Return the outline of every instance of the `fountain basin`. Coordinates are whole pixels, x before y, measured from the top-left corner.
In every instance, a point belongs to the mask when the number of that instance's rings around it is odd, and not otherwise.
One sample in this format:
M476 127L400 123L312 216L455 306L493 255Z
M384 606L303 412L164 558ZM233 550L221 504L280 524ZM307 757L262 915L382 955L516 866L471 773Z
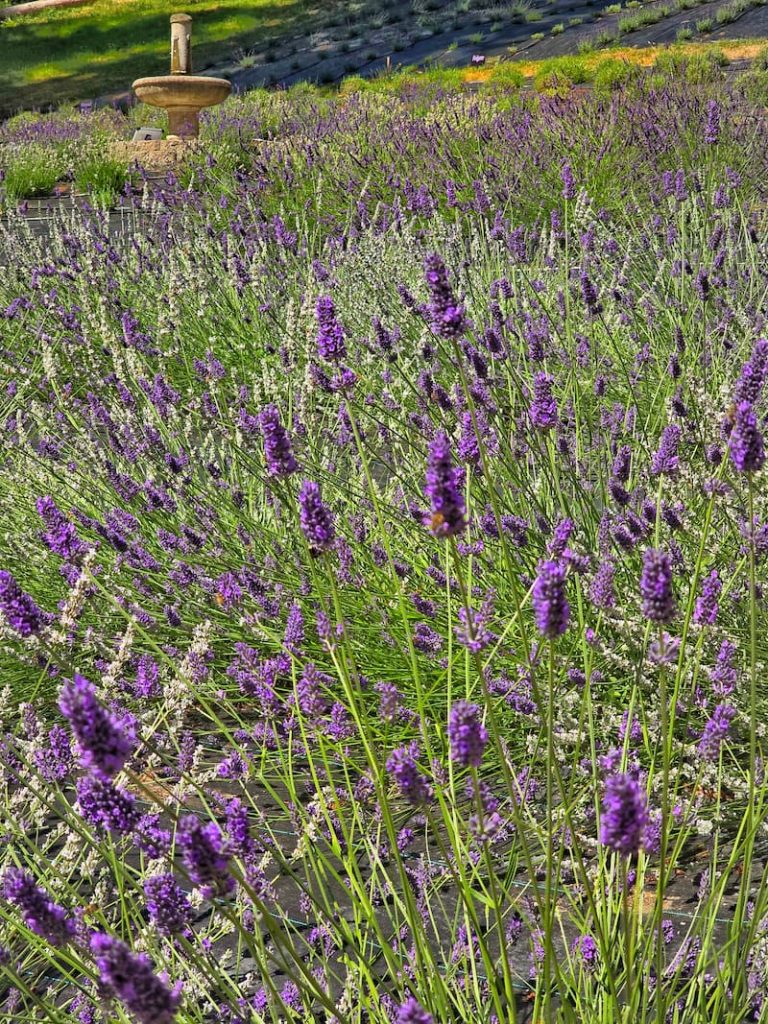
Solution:
M231 83L225 79L183 74L170 75L144 78L134 81L132 87L140 101L166 110L168 114L168 134L184 138L197 138L199 127L199 113L201 109L219 104L225 100L231 91Z

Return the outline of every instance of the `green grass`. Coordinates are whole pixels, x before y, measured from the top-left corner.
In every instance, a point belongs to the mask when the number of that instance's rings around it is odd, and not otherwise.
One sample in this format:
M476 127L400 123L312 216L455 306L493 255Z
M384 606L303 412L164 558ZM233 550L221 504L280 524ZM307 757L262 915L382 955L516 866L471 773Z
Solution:
M93 0L85 6L37 13L0 22L0 114L8 114L24 107L42 107L126 91L136 78L168 72L170 38L169 15L182 8L193 17L193 69L199 71L215 63L235 59L235 50L263 44L266 37L294 38L306 34L308 26L318 27L334 14L349 14L350 0L187 0L183 4L176 0Z

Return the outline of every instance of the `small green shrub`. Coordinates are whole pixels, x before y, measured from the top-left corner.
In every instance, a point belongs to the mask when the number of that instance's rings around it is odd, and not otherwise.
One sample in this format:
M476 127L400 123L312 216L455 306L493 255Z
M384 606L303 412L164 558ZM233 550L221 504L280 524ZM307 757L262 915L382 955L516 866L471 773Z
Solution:
M720 55L715 51L708 51L703 53L693 54L688 61L685 71L685 77L687 82L693 85L698 84L721 81L723 77L722 71L724 54L720 50Z
M768 69L761 67L753 67L737 77L736 84L743 92L748 101L757 105L764 106L768 105Z
M9 202L17 202L23 199L52 195L55 184L65 176L67 169L61 154L54 149L40 147L27 146L13 154L7 162L5 168L5 175L2 186Z
M561 22L554 25L551 30L551 35L555 35L562 34L565 30L565 24Z
M518 89L522 87L525 81L525 77L522 73L519 68L509 61L505 61L495 65L492 69L490 76L489 81L493 86L497 86L502 89Z
M98 203L105 206L112 205L125 184L129 177L127 163L108 156L92 155L76 166L74 177L74 184L77 191L86 193L95 198Z
M584 17L577 16L569 19L567 24L571 27L576 27L584 23Z
M547 93L561 93L569 90L571 86L588 81L588 71L585 63L577 57L565 56L543 62L534 79L534 87L537 91Z
M676 36L676 41L681 42L686 41L692 39L693 35L693 30L689 28L682 28L677 31Z
M608 29L604 29L597 33L595 40L597 46L602 47L610 46L616 42L618 38L618 34Z
M687 64L687 59L681 50L677 49L666 49L659 53L653 66L654 72L670 77L678 77L684 74Z
M539 42L545 38L545 32L535 32L530 37L531 41L535 42Z
M513 23L521 23L527 20L526 16L530 11L531 5L530 0L514 0L508 10L508 16Z
M696 30L700 33L707 34L713 31L714 25L713 19L711 17L707 17L696 22Z
M577 46L577 53L582 56L585 56L594 52L597 48L595 41L592 39L584 39L579 42Z
M608 94L630 82L639 78L641 72L637 66L622 60L612 59L601 62L596 69L593 76L593 87L596 93L601 95Z
M368 80L358 75L349 75L339 84L339 91L340 95L349 95L365 91L368 86Z
M603 13L607 15L615 15L620 13L622 9L621 2L616 4L610 4L604 9Z

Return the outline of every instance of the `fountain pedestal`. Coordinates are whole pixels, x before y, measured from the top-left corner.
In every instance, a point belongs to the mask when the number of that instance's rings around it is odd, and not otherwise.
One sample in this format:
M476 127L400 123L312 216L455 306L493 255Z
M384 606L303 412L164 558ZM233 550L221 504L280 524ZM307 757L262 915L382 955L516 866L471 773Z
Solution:
M184 14L173 14L171 18L171 75L143 78L133 82L133 89L140 101L166 110L168 115L168 134L183 139L193 139L199 136L199 114L202 109L221 103L231 93L231 83L225 79L191 75L191 18Z

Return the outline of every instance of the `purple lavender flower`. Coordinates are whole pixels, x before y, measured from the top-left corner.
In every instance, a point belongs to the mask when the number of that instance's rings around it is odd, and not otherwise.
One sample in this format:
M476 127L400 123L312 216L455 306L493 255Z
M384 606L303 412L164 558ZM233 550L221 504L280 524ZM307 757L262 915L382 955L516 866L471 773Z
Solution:
M590 586L590 597L596 608L603 610L609 610L615 607L616 601L614 587L615 565L608 559L602 559Z
M10 572L3 570L0 573L0 610L11 628L25 638L40 633L43 628L51 622L52 618L49 614L41 610L31 596L22 590Z
M599 301L597 289L585 270L583 268L580 274L580 283L583 301L589 313L593 316L599 315L603 311L603 306Z
M51 497L44 496L37 499L36 508L46 527L43 537L44 542L53 553L58 555L68 562L75 562L88 551L88 546L82 542L78 536L74 524L58 508Z
M586 969L591 972L595 969L598 959L598 949L594 939L591 935L586 934L577 937L572 946L573 953L578 956Z
M379 695L379 702L378 715L384 722L393 723L407 714L403 704L403 696L396 684L388 681L381 681L375 684L374 688Z
M672 573L668 555L659 550L650 548L644 552L643 567L640 582L643 614L651 621L662 623L669 623L674 616L676 609L672 583Z
M735 468L738 472L749 473L755 472L761 469L765 461L764 439L758 427L753 407L749 402L740 402L736 408L733 426L729 440L729 452Z
M141 816L133 832L133 840L137 848L144 852L149 859L158 859L166 857L171 850L172 840L171 832L160 825L160 813L151 812Z
M234 888L234 880L229 873L230 858L218 826L214 821L203 826L195 815L187 815L179 823L176 838L184 866L192 882L201 888L202 894L207 898L224 895Z
M716 622L718 611L718 601L722 588L722 583L716 570L713 570L703 582L701 595L697 600L692 620L699 625L713 626Z
M576 187L572 171L571 165L566 162L561 167L560 175L563 186L562 195L565 200L571 200L575 199L577 194Z
M482 722L480 708L475 704L460 700L453 704L450 711L448 725L448 737L453 761L465 767L472 766L477 767L481 764L483 753L488 741L488 733Z
M96 933L91 936L90 946L102 983L110 993L123 1003L140 1024L173 1024L180 1002L180 984L170 989L164 979L154 973L151 962L145 954L136 954L123 942L104 933Z
M719 704L714 710L710 718L705 725L697 746L698 754L706 761L717 761L721 747L727 737L731 723L737 711L733 706L726 704Z
M296 471L299 467L293 453L290 437L280 421L279 413L274 403L263 408L259 416L259 420L264 442L265 459L268 474L273 477L284 478Z
M487 625L493 611L493 596L484 601L481 609L460 607L458 612L459 624L454 628L458 641L473 653L478 653L486 648L497 639L497 635L490 630Z
M337 317L333 301L330 296L319 297L316 306L316 317L318 326L317 343L318 355L327 362L338 363L346 356L346 350L344 330Z
M717 101L713 99L709 101L707 108L707 116L704 128L704 142L709 145L715 145L719 141L720 133L720 111Z
M86 775L78 779L76 786L78 807L84 819L92 826L117 835L126 835L136 828L141 816L131 793L96 775Z
M742 402L747 402L754 404L760 398L768 371L768 339L759 339L756 343L750 358L743 366L740 376L736 384L734 395L734 400L737 405Z
M453 466L450 445L445 431L439 431L430 445L426 477L425 493L431 505L431 513L423 520L435 537L449 537L459 535L466 527L466 508L462 489L463 473L459 468Z
M728 640L723 640L717 656L715 668L711 671L711 679L714 693L723 697L730 695L736 687L738 680L738 672L734 664L736 653L736 646Z
M679 469L679 460L678 449L682 433L681 428L676 424L672 424L663 429L659 447L652 457L651 470L652 475L656 476L664 474L671 475Z
M539 566L532 594L532 603L537 627L544 636L553 638L565 632L569 623L570 610L565 591L566 573L565 565L550 561L543 561Z
M630 446L624 445L619 450L614 460L612 467L612 476L621 483L626 483L629 479L631 468L632 450Z
M414 742L408 746L404 746L394 749L386 763L386 768L394 777L400 791L407 801L415 806L431 801L433 794L433 790L427 778L419 771L416 761L420 755L419 746Z
M300 521L302 530L309 544L310 549L313 555L332 548L336 536L332 513L322 501L319 487L317 483L309 480L304 480L299 495Z
M192 907L186 894L180 887L172 873L165 873L148 878L144 884L144 892L150 920L160 934L169 936L182 932L189 923L193 914Z
M575 527L573 520L569 518L565 518L556 525L553 531L552 536L547 546L547 552L550 558L556 560L562 558Z
M32 875L20 868L10 867L3 877L0 889L1 896L19 909L25 924L31 931L42 937L53 946L64 946L72 937L75 930L75 923L66 910L51 900L45 890L37 886Z
M398 1009L395 1024L434 1024L432 1015L425 1011L414 997L409 997Z
M94 686L87 679L76 673L73 680L67 681L60 692L59 707L62 713L68 720L77 744L79 757L83 766L106 778L110 778L119 772L136 745L135 727L128 717L119 719L105 710L97 698Z
M558 422L558 414L557 405L552 393L554 381L552 377L544 372L539 372L534 376L533 389L534 396L530 408L530 415L533 425L540 430L548 430L554 428Z
M426 654L434 654L438 653L444 644L444 640L442 636L430 627L427 623L419 622L414 626L413 637L414 648Z
M65 779L71 773L73 766L73 758L71 749L69 732L63 727L59 725L53 725L49 731L45 742L41 747L34 751L34 762L44 780L49 783L59 782Z
M607 778L602 810L600 833L600 842L616 852L625 855L636 853L642 846L645 830L648 823L648 814L646 796L639 783L628 774L618 774Z
M289 609L283 642L286 649L296 656L300 655L304 644L305 636L304 619L300 603L295 600Z
M464 307L455 297L449 282L447 268L439 255L434 253L427 256L425 263L425 279L430 295L430 302L427 308L430 319L430 325L435 334L448 339L461 337L467 329L467 323Z

